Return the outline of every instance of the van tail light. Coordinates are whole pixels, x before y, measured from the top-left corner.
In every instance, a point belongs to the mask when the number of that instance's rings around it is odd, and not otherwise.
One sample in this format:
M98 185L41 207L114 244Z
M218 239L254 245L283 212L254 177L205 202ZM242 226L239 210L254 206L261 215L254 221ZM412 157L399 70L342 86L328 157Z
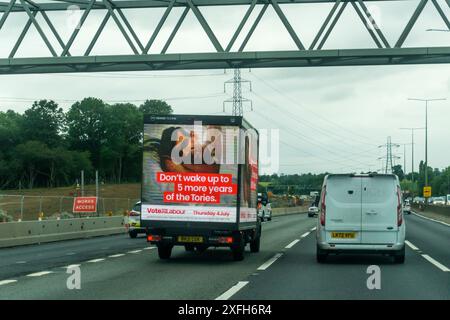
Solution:
M153 235L149 234L148 236L147 234L147 241L150 242L158 242L162 240L160 239L162 239L160 235Z
M224 244L232 244L233 242L233 237L219 237L218 240L219 243Z
M325 226L326 207L325 203L326 195L326 187L324 187L322 191L321 208L320 218L320 222L322 226Z
M403 219L402 207L401 200L401 191L399 187L398 186L397 191L398 204L397 209L397 225L400 227L402 225Z

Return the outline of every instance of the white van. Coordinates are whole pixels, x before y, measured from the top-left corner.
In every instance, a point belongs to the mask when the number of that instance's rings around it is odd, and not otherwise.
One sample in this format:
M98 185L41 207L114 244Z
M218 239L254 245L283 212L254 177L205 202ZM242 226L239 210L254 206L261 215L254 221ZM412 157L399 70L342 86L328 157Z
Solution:
M402 197L398 176L391 174L375 174L331 174L326 176L322 187L317 227L317 262L324 262L329 253L378 253L392 255L396 263L404 263L405 257L405 222L403 218Z

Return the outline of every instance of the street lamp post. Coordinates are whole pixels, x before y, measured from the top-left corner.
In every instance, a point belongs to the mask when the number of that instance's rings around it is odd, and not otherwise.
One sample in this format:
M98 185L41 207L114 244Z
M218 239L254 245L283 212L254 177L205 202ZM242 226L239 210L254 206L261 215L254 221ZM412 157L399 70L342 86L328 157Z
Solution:
M411 132L411 148L412 146L411 153L411 165L412 163L411 170L411 179L414 184L414 143L414 131L417 130L422 130L426 128L411 127L409 128L400 128L400 130L410 130Z
M425 102L425 186L428 186L428 122L427 117L428 103L430 102L447 100L446 98L430 99L429 99L408 98L408 100Z

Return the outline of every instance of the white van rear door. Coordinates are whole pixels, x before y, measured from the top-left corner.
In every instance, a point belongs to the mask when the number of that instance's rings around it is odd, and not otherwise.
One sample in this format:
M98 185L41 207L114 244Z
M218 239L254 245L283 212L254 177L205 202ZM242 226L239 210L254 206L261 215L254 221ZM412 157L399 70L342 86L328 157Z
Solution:
M396 180L394 176L381 176L365 177L362 178L362 236L361 243L366 244L392 244L397 242L397 235L398 231L397 220L397 211L398 201Z
M344 243L351 244L360 243L361 239L361 178L344 175L332 175L328 177L326 184L326 195L325 199L326 211L325 219L326 241L329 243Z

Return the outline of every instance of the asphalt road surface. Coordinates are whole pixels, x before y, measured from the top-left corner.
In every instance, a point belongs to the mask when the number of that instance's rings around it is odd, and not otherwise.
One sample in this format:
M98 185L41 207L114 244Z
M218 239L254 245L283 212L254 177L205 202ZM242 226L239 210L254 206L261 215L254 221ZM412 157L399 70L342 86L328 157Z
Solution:
M171 259L167 261L159 261L156 248L147 244L144 236L132 240L125 235L112 236L3 249L0 249L0 299L219 299L446 299L450 299L450 227L412 215L406 216L408 246L406 250L406 264L394 264L391 258L382 256L330 256L326 264L318 264L315 259L315 218L308 218L306 214L276 217L270 222L264 224L261 251L257 253L250 253L248 247L244 262L233 262L230 249L210 249L203 253L187 252L181 247L175 247ZM367 285L367 268L372 265L380 266L381 289L368 290ZM79 267L81 274L81 289L67 289L67 281L70 276L67 272L69 266Z

